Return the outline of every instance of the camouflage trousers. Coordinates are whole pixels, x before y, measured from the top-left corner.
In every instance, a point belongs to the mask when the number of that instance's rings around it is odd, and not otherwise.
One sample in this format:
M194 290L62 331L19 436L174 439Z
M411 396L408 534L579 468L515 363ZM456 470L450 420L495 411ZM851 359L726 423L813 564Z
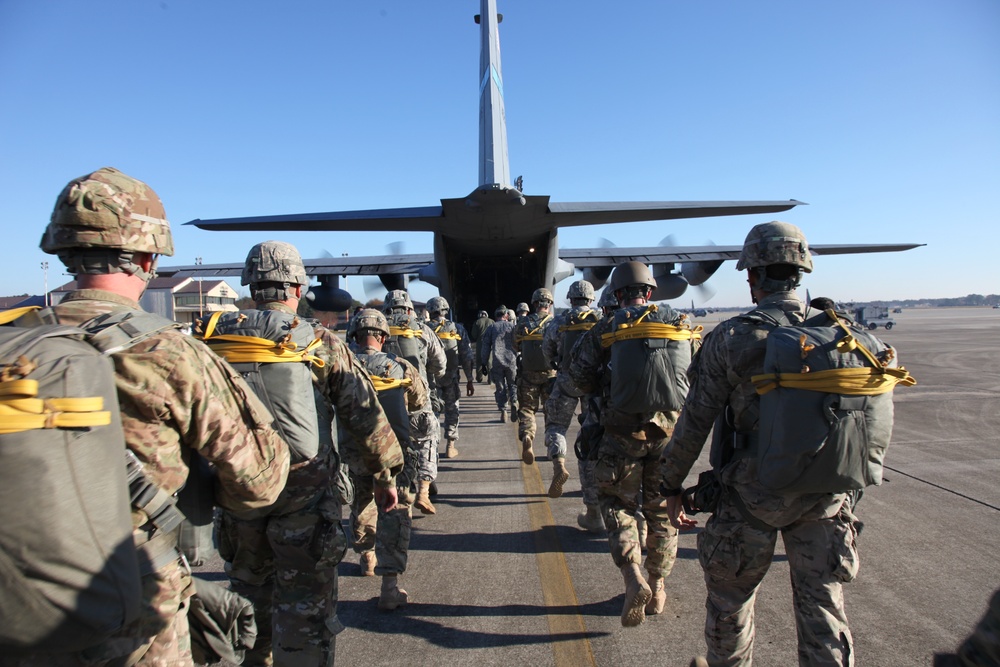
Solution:
M544 405L545 423L545 442L549 458L566 458L567 452L566 434L576 411L576 407L579 402L584 410L587 403L581 402L580 395L571 384L565 375L560 374L557 377L550 394ZM580 424L584 419L584 414L580 414Z
M838 514L826 519L803 519L780 529L790 568L800 665L854 665L853 643L845 612L842 584L853 580L858 570L855 519L845 503ZM743 517L733 499L734 490L726 486L718 506L697 539L699 559L703 568L708 592L706 630L707 658L712 665L751 665L754 637L754 603L756 592L772 561L779 529L767 530L750 525Z
M517 380L518 422L518 439L522 441L527 437L534 439L536 431L536 422L535 415L537 411L541 410L544 416L545 407L554 383L554 376L548 376L543 373L524 371Z
M226 562L225 568L233 590L253 601L258 630L255 648L246 652L245 666L278 664L298 667L329 666L333 664L336 634L344 629L336 615L337 597L337 567L348 547L340 525L340 506L333 493L328 492L314 505L293 513L244 521L227 512L221 512L218 523L219 553Z
M459 401L461 393L461 384L457 377L449 384L440 386L439 388L442 405L438 413L443 412L444 418L444 438L447 440L458 440L459 413L460 406Z
M637 509L641 508L647 524L646 548L647 552L645 568L651 575L665 577L669 575L675 562L678 548L678 531L670 524L665 501L659 494L659 459L669 438L644 441L606 432L601 441L594 470L598 501L608 534L611 553L615 565L619 568L630 563L642 564L642 556L635 516Z
M581 487L582 497L583 504L588 507L599 507L598 493L595 475L596 461L590 460L578 459L578 470Z
M410 414L410 421L411 441L418 454L417 469L417 480L432 481L437 479L439 455L439 422L428 405L423 411Z
M412 527L412 506L415 496L409 487L403 488L397 487L398 501L397 507L387 513L377 506L374 499L374 478L369 475L359 477L352 474L356 489L354 502L351 507L351 522L355 552L359 553L375 551L377 565L374 572L380 576L405 573Z
M517 391L515 383L515 373L514 369L505 367L499 364L494 364L490 371L490 379L494 386L494 391L495 399L498 410L504 411L509 410L515 410L517 405Z

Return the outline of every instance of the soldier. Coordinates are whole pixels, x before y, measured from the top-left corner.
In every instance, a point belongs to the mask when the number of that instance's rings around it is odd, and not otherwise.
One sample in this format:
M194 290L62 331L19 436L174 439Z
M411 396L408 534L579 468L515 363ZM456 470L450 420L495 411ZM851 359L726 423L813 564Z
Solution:
M245 512L268 506L279 497L288 474L289 455L287 446L271 425L272 416L237 373L199 342L181 332L177 324L171 323L111 355L118 382L118 395L127 447L141 463L143 475L163 497L174 496L189 479L189 463L195 453L214 464L217 483L216 504L231 512ZM40 246L46 253L58 255L79 286L52 309L57 320L95 333L113 322L146 322L163 319L144 312L137 302L154 275L158 255L173 255L172 237L162 203L151 187L114 169L104 168L71 181L59 196ZM143 608L141 616L106 643L89 652L87 664L122 663L146 665L193 665L187 614L193 587L190 571L176 549L176 532L158 531L150 508L133 501L133 535L143 568Z
M661 614L666 598L664 583L677 557L678 532L670 523L663 500L658 493L658 460L674 427L686 388L684 374L691 357L695 333L682 327L683 318L669 307L646 304L656 283L647 266L637 262L624 262L615 268L608 288L615 293L620 307L612 317L601 321L581 338L571 353L570 376L579 391L603 394L600 418L604 431L599 443L594 474L598 485L598 499L608 533L613 561L623 575L626 591L621 621L625 627L642 624L646 614ZM635 516L639 501L649 530L646 540L648 583L641 574L641 544Z
M550 290L543 288L534 290L531 301L534 312L518 318L514 335L514 349L519 355L520 363L518 367L517 387L518 395L518 438L522 445L522 461L530 466L534 461L532 446L536 430L535 415L539 408L543 410L555 380L555 371L549 365L542 350L542 341L545 329L553 321L551 311L554 300ZM559 473L565 472L564 464Z
M446 356L446 369L444 375L437 383L443 405L446 446L445 458L454 458L458 456L456 444L458 439L460 382L459 366L466 372L466 395L470 397L474 395L472 350L468 334L463 326L448 319L450 308L448 302L441 296L430 298L427 304L427 310L431 317L429 325L440 341Z
M553 477L548 492L549 498L561 497L563 486L569 477L565 464L567 446L565 436L582 394L575 387L569 377L568 370L571 349L582 335L596 324L600 318L598 312L590 307L594 297L593 285L584 279L570 284L567 295L571 305L570 310L556 317L553 323L545 329L542 344L543 351L549 364L557 373L553 389L545 405L546 424L545 437L548 454L553 463ZM585 420L586 404L581 407L581 423Z
M470 340L475 343L475 349L474 353L477 366L477 382L489 381L489 367L481 365L479 361L481 357L481 346L480 341L487 328L495 322L485 310L480 310L477 315L477 319L469 331Z
M765 340L772 326L758 318L741 315L718 324L707 337L690 369L691 391L661 462L662 492L672 524L679 528L696 524L683 513L680 486L702 450L714 422L719 431L735 432L734 438L721 438L712 445L712 461L722 484L721 497L698 540L699 557L705 572L707 591L706 639L708 664L749 665L752 659L755 593L771 563L778 533L782 534L791 572L800 664L853 665L854 653L844 608L842 584L852 580L857 572L856 523L845 494L782 495L765 489L758 480L756 457L734 456L722 440L739 439L753 446L758 430L759 397L750 378L764 371ZM752 300L760 308L782 313L793 323L803 321L804 306L795 293L803 272L812 272L812 262L805 235L791 223L771 222L754 226L747 236L736 269L746 271Z
M514 314L515 320L518 318L527 316L530 310L528 304L524 302L519 302L514 310L515 316Z
M514 421L517 408L515 386L516 355L513 338L514 324L509 320L510 312L502 305L495 310L496 322L488 328L483 336L479 360L481 367L490 363L490 376L495 388L495 399L500 415L500 423L505 422L509 413L510 420Z
M445 373L447 362L443 347L434 332L415 315L412 302L406 290L394 290L387 293L382 309L390 326L390 337L383 350L404 358L417 368L422 378L430 388ZM420 419L427 420L428 414L433 424L422 423L422 427L411 434L420 453L418 463L418 495L415 505L423 514L431 514L436 512L428 497L436 493L435 482L438 472L439 450L439 423L429 407ZM424 494L420 489L426 489L428 493Z
M218 523L219 546L233 590L253 601L259 634L253 648L247 650L244 665L326 665L334 663L336 634L344 628L337 618L337 567L347 547L340 529L342 500L334 484L339 462L330 427L333 414L350 437L342 440L344 454L354 472L374 476L374 496L387 512L398 502L393 476L403 469L403 453L379 403L369 376L338 337L321 337L321 331L295 314L309 281L297 249L288 243L269 241L253 246L247 255L240 283L249 287L257 309L230 313L217 313L196 323L195 333L243 373L259 396L272 406L276 421L293 454L288 486L276 503L265 512L250 518L222 511Z
M355 482L355 497L351 508L355 550L361 554L362 575L367 576L381 575L383 581L377 609L390 611L408 603L408 593L398 586L398 578L406 569L412 522L412 506L414 499L411 484L415 481L418 452L412 448L411 427L420 427L420 415L428 411L429 400L427 387L416 368L404 359L381 351L389 333L388 322L382 313L373 309L365 309L351 320L347 336L356 346L356 356L371 377L386 415L404 450L406 461L404 472L395 479L399 501L395 509L387 512L375 501L372 475L351 475ZM428 482L421 486L422 497L434 513L427 494Z

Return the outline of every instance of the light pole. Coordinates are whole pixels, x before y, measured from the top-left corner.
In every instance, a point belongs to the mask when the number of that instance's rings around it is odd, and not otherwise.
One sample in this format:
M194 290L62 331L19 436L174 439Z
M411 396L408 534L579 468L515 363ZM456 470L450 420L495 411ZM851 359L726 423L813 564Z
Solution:
M44 290L43 297L45 306L48 307L49 305L49 297L47 285L47 271L49 265L47 261L41 261L41 267L43 271Z
M199 274L198 280L199 290L199 318L202 318L204 314L203 309L202 278ZM195 264L199 266L202 264L202 257L195 257Z

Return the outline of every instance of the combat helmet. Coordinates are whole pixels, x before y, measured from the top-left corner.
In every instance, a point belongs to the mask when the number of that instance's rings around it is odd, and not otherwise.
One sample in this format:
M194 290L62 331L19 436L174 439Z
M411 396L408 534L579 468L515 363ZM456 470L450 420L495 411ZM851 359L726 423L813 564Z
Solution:
M793 224L777 221L755 225L747 235L736 267L738 271L777 264L785 264L795 266L806 272L812 272L813 265L807 241L801 230Z
M531 299L531 303L534 304L544 300L554 304L554 298L552 292L545 288L538 288L533 293Z
M657 284L648 266L638 261L629 261L619 264L614 270L610 278L609 288L612 292L616 292L629 286L634 285L645 285L651 288L656 288Z
M247 255L241 275L241 285L250 285L251 295L256 301L281 301L295 297L293 285L308 285L309 280L299 253L295 247L289 243L271 240L254 245Z
M515 308L515 314L518 315L527 314L530 309L527 303L523 302L519 302Z
M489 316L488 312L485 310L479 310L477 314L477 319L486 318L490 317Z
M569 288L567 294L567 299L585 299L592 301L595 296L595 292L593 286L589 281L583 280L579 280L572 283Z
M389 326L385 315L376 309L366 308L351 318L347 334L351 338L356 340L359 332L366 330L372 330L380 332L386 336L390 335Z
M494 312L494 316L499 319L503 317L507 314L508 310L504 305L501 305L496 308Z
M613 290L609 287L603 291L597 306L607 313L607 309L617 309L619 306L617 298Z
M432 314L437 312L444 313L449 312L450 307L446 299L440 296L437 296L430 299L426 304L426 308L427 312Z
M383 312L387 313L392 311L393 308L401 308L412 309L413 305L408 292L404 290L393 290L388 292L385 298L383 306Z
M147 273L132 262L133 253L138 252L170 256L174 254L172 235L161 199L147 184L108 166L70 181L58 197L39 247L48 254L56 254L72 274L98 274L124 272L149 280L155 275L155 270Z

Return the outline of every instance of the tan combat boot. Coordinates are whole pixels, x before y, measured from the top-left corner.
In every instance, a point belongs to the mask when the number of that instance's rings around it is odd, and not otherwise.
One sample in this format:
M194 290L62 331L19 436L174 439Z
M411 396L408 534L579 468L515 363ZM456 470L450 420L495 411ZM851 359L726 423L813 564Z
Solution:
M664 609L666 600L666 595L664 581L663 577L650 574L648 584L653 596L646 605L645 610L645 615L656 615L662 613Z
M374 551L366 551L361 553L359 563L361 570L362 576L368 577L375 576L376 556Z
M418 485L418 494L415 500L414 505L424 514L436 514L436 509L430 499L430 491L431 481L427 480L419 480Z
M625 597L621 618L621 622L624 627L634 627L640 625L645 619L645 607L651 598L652 593L642 574L639 564L630 563L622 566L621 570L626 588Z
M534 463L534 455L532 450L533 436L525 436L522 442L522 460L525 464L530 465Z
M548 492L549 498L559 498L562 494L563 486L570 476L565 465L565 458L559 457L553 458L553 477Z
M605 526L598 506L587 506L586 511L579 514L577 518L577 522L580 527L591 533L599 534L605 531Z
M458 457L458 451L454 439L448 439L447 444L445 456L450 459Z
M377 606L380 611L391 611L401 606L405 606L408 602L408 597L407 592L398 586L398 578L396 574L383 576L381 591Z

